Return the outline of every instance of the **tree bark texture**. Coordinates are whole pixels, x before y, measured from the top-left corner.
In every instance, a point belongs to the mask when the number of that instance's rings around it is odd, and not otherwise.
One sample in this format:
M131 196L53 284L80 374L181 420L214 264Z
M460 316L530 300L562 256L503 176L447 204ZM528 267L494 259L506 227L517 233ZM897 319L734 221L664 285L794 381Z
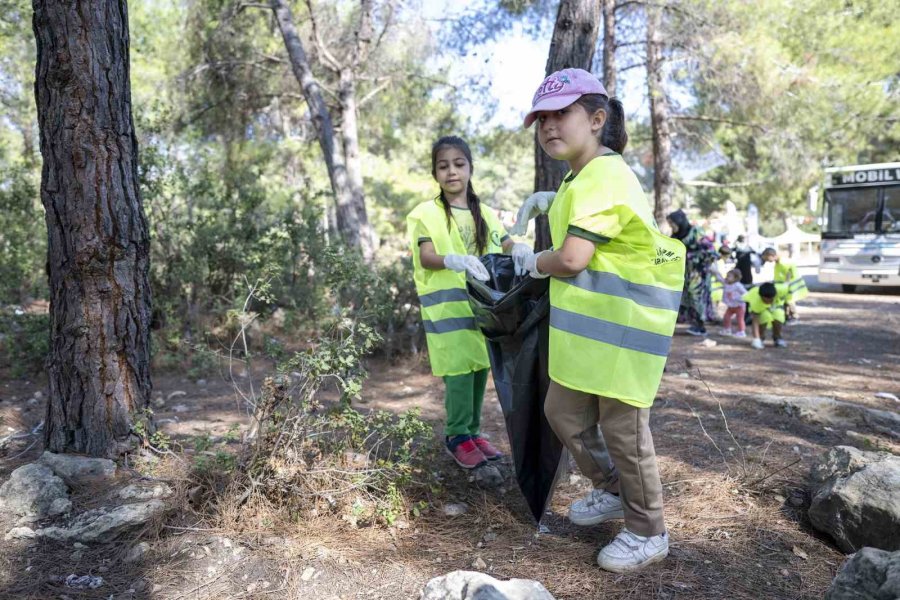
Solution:
M48 232L48 266L51 301L50 312L49 399L45 421L45 441L48 450L111 457L128 447L134 412L147 408L152 385L149 370L151 301L149 279L149 235L138 186L138 154L131 109L127 7L125 0L87 1L33 0L33 25L37 49L35 90L43 161L41 191Z
M665 216L671 211L672 197L671 154L671 135L668 102L663 80L662 42L661 36L662 14L663 9L658 6L647 5L647 78L651 120L652 144L654 159L654 214L661 227L665 228Z
M580 68L590 71L598 37L600 17L599 3L595 0L561 0L553 32L545 71L547 75L564 68ZM535 130L535 191L556 191L569 168L565 162L552 159L540 148ZM536 231L535 250L543 250L549 248L551 244L548 222L545 216L540 216L536 221Z
M617 81L616 52L616 0L601 0L602 4L603 26L603 83L610 97L616 96Z
M314 76L305 50L296 28L291 10L285 0L271 0L270 4L277 20L286 47L293 72L299 84L310 111L311 117L324 158L335 199L337 228L345 243L361 250L366 260L370 260L373 254L371 227L368 222L362 187L362 178L359 172L359 185L355 194L352 177L348 170L342 146L336 143L333 121L323 98L321 88ZM351 140L343 139L344 144L353 144L358 158L358 144L355 125ZM356 122L355 98L352 104L352 123ZM352 85L349 91L353 92Z

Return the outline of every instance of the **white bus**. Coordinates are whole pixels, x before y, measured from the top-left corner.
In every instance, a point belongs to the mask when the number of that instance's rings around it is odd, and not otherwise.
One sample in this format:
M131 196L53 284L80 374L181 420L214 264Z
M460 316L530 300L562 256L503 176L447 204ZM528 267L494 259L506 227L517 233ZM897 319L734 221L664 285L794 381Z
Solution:
M829 168L825 170L824 199L822 214L822 238L819 268L819 282L841 284L844 292L854 292L858 285L900 286L900 162Z

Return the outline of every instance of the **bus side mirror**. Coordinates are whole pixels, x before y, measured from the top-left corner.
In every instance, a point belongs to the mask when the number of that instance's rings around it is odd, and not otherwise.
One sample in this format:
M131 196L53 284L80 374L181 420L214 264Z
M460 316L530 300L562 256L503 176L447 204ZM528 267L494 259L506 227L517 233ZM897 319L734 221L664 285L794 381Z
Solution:
M814 214L817 212L819 191L819 186L817 185L809 189L808 194L808 206L809 212Z

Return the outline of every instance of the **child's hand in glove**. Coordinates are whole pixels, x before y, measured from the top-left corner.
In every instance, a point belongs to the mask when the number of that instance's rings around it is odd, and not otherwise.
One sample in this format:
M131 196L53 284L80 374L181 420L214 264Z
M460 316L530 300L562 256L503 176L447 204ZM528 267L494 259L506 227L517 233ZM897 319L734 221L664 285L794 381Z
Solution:
M445 267L457 272L467 272L475 278L481 281L487 281L490 277L487 270L477 257L470 255L459 255L449 254L444 257L444 263Z

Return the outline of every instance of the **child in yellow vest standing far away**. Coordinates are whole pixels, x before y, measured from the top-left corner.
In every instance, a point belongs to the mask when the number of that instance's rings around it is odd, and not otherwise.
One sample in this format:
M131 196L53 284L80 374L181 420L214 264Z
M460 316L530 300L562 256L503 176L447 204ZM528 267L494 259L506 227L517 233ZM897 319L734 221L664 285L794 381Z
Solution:
M551 379L544 410L554 432L569 449L583 474L592 481L594 489L569 507L569 519L578 526L625 518L625 528L596 556L600 568L615 572L628 572L661 560L668 554L668 538L663 516L662 488L649 426L649 411L658 388L671 343L681 299L685 269L685 245L660 233L640 182L621 156L627 140L623 107L617 99L610 99L599 79L582 69L565 69L549 75L539 87L524 123L526 128L538 121L537 137L544 152L555 159L568 161L570 170L551 202L532 197L521 207L513 233L524 230L530 217L547 210L554 250L519 257L532 277L550 277L549 375Z
M786 321L797 320L796 302L808 296L808 289L805 282L794 263L781 257L775 248L770 247L763 250L761 256L764 262L774 262L774 283L788 285L788 294L784 309Z
M788 284L767 282L755 287L745 294L742 298L747 304L752 318L752 327L753 339L751 344L754 349L763 349L766 330L771 324L774 346L782 349L788 346L782 335L786 316L784 307L789 295Z
M433 374L444 379L446 416L445 439L447 451L462 468L473 469L490 460L498 460L502 455L489 441L480 435L481 412L490 363L484 337L477 328L467 299L466 274L483 281L490 277L478 257L487 253L512 252L516 256L533 253L529 245L513 242L491 209L481 204L471 182L473 163L470 148L460 137L448 136L439 139L432 147L432 174L440 189L438 196L415 207L407 217L407 229L413 257L414 278L421 305L422 316Z

